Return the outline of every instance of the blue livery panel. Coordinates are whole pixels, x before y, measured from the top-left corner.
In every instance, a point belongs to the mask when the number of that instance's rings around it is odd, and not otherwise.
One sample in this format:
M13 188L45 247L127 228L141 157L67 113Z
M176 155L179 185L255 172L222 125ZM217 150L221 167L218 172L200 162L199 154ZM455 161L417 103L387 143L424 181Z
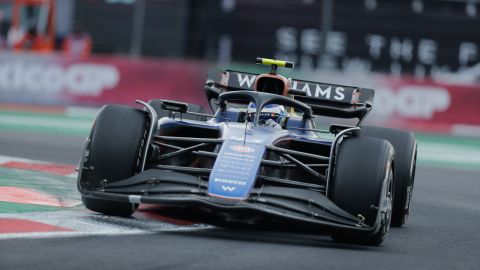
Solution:
M239 141L226 140L223 144L216 160L209 178L208 195L213 196L234 199L246 199L253 187L257 176L261 161L265 152L265 145Z

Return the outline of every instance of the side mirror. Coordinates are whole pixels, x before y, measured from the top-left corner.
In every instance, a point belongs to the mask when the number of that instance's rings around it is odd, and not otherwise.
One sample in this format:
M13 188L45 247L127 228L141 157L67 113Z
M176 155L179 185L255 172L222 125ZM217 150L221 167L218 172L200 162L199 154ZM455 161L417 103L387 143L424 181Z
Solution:
M188 110L188 105L189 104L180 102L168 100L162 100L162 109L168 110L170 111L174 111L182 113L186 113Z

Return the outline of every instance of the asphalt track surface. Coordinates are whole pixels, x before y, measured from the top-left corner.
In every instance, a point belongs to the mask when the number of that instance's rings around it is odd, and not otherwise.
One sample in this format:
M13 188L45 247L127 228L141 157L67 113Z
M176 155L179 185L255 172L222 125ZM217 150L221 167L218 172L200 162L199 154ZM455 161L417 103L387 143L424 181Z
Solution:
M186 269L403 269L480 269L480 171L438 168L418 167L412 206L412 214L405 228L392 228L382 247L368 247L345 245L332 242L327 235L305 235L290 233L255 231L243 231L217 228L192 231L166 231L148 234L63 237L23 239L0 239L0 269ZM20 131L0 131L0 154L57 162L75 164L79 156L84 138L80 136L24 133Z

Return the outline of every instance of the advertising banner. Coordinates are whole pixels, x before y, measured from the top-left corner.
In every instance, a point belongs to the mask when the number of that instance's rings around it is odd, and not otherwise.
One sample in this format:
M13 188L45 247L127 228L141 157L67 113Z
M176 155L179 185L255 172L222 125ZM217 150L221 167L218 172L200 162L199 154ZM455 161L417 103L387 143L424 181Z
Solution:
M208 67L202 62L174 60L151 60L116 57L97 56L81 61L63 57L58 55L0 54L0 103L22 103L100 106L107 103L131 104L137 99L148 101L153 98L172 99L177 99L202 105L208 104L203 94L203 84L207 74Z
M0 54L0 103L20 103L24 104L93 106L98 107L108 103L126 104L131 105L138 99L146 101L156 98L176 100L198 104L208 108L207 101L204 94L203 87L210 65L199 61L171 59L139 59L124 57L95 56L85 60L73 60L60 55ZM453 78L417 79L413 77L364 74L361 78L342 73L328 74L311 73L301 77L314 81L345 84L375 89L374 108L366 123L421 131L447 133L480 134L480 84L471 80L463 80Z
M480 85L468 84L453 84L437 82L430 80L418 80L406 77L398 78L385 77L377 82L374 103L374 109L370 118L373 123L412 130L447 133L463 133L467 134L477 128L476 134L480 132Z

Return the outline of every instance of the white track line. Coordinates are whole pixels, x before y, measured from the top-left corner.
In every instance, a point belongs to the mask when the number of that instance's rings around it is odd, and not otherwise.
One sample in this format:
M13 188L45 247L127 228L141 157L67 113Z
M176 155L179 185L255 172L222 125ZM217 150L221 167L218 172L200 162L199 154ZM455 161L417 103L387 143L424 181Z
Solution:
M49 211L37 212L0 214L0 218L18 219L37 222L57 227L73 230L73 231L14 233L6 233L0 234L0 239L27 238L71 237L95 235L119 235L146 234L173 231L194 231L215 228L212 226L203 224L185 225L176 225L135 215L131 218L127 218L103 215L94 213L89 211L81 211Z
M5 163L12 162L18 162L36 164L53 164L48 162L42 161L34 160L23 158L21 158L9 156L0 155L0 165Z
M165 228L153 231L141 230L136 230L134 229L121 231L117 231L87 232L76 231L70 232L43 232L21 233L8 233L0 234L0 240L9 239L32 239L55 238L70 238L74 237L97 236L118 236L137 235L154 234L164 232L184 232L204 230L211 229L215 227L204 227L185 227Z
M0 124L7 125L18 125L34 127L40 127L57 128L77 130L90 130L92 125L92 120L74 119L73 118L67 119L58 119L50 117L34 116L21 116L3 115L0 119Z
M70 106L65 109L65 116L69 117L88 118L91 120L93 120L95 116L96 116L100 109L100 108L80 107L74 106Z
M445 143L446 144L438 143L432 143L420 142L418 148L418 157L420 161L431 162L450 162L460 164L467 164L480 165L480 148L476 147L472 147L464 145L457 145Z

